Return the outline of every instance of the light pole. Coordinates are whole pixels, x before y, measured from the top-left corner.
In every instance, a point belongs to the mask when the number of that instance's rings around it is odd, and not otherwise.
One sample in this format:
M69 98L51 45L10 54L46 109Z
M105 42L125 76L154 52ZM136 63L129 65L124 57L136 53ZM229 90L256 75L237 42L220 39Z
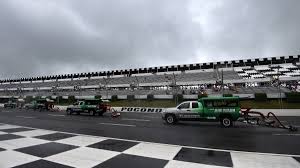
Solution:
M175 104L177 107L178 101L178 91L176 77L174 73L173 71L173 80L172 85L173 83L173 88L176 88L172 90L175 90Z
M223 74L223 70L222 68L221 75L221 81L222 87L221 85L222 89L222 98L224 95L224 85Z
M281 85L279 77L279 70L280 66L275 67L277 68L277 83L278 87L277 85L278 89L280 98L279 97L280 107L282 111L282 97L280 85Z
M139 93L140 89L139 81L136 75L135 78L137 83L136 87L137 87L138 94ZM140 106L140 96L141 95L137 94L138 96L138 106Z
M106 78L102 78L104 79L105 87L104 86L106 93L106 99L108 99L108 89L107 84L108 86L108 80L107 82Z

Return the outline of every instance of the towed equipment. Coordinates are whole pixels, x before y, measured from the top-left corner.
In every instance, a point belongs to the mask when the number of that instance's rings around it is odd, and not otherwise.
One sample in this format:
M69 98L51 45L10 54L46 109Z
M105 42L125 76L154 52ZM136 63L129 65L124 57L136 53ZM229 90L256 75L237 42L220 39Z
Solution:
M253 111L249 108L245 109L242 109L241 112L241 116L239 120L239 121L247 123L253 125L265 126L269 127L278 128L287 129L290 131L296 131L299 130L295 127L289 124L283 124L274 113L270 112L267 113L267 115L265 115L262 113L257 111Z

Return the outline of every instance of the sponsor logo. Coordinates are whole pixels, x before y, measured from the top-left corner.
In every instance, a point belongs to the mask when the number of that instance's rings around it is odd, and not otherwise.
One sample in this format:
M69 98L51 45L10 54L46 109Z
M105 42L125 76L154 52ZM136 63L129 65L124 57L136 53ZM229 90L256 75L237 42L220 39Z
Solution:
M149 112L156 113L160 113L164 110L161 108L155 108L139 107L123 107L122 106L121 111L130 112Z
M219 108L221 109L214 109L214 112L218 113L227 112L234 113L235 111L235 109L227 109L223 108L225 109Z
M182 118L200 118L200 116L198 115L190 115L184 114L180 114L179 117Z

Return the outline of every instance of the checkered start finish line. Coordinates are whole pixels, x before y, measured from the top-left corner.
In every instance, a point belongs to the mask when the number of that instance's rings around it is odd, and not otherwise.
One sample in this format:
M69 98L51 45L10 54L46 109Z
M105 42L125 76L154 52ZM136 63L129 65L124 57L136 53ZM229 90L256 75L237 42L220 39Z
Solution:
M92 136L76 134L47 130L4 124L0 124L0 168L7 168L11 167L22 168L68 168L72 167L85 168L120 168L125 166L132 168L139 167L148 168L158 168L162 167L169 168L221 168L225 167L246 168L265 168L269 167L276 168L295 168L300 167L300 158L282 155L263 154L246 152L211 150L185 147L173 145L134 141L103 137Z

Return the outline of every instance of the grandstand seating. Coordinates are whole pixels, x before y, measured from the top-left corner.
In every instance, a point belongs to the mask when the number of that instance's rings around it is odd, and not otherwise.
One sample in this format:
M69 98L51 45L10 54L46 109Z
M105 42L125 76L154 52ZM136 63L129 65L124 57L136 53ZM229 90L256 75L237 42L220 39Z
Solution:
M0 81L0 96L8 96L29 95L34 96L39 95L43 95L47 96L56 94L57 95L111 95L145 95L150 94L159 95L180 93L187 94L198 94L199 90L199 86L204 84L213 85L223 77L226 84L235 84L257 82L269 83L277 77L284 81L300 81L300 62L299 64L300 55L276 58L278 57L250 60L239 60L228 63L221 66L222 63L214 63L183 65L160 67L154 67L148 68L145 72L145 69L124 70L113 72L96 72L85 74L61 75L48 78L43 77L14 80L4 80ZM241 85L237 85L236 90L225 89L223 93L229 93L234 94L238 93L242 94L259 93L274 93L279 92L278 88L270 86L262 87L241 87ZM175 91L172 89L158 89L154 87L167 86L174 87L175 85L186 86L194 86L194 89L188 88ZM211 90L211 86L205 88L207 92L216 94L220 92ZM282 87L280 92L290 92L290 90ZM142 73L136 73L142 71ZM124 72L133 72L127 73Z

